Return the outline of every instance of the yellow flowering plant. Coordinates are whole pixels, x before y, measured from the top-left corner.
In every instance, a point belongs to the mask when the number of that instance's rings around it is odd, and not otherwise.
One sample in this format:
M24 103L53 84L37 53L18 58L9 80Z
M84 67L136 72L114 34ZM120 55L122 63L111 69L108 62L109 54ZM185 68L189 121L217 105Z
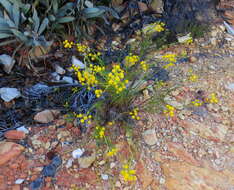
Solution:
M137 180L136 174L136 170L132 169L131 169L129 164L125 164L122 166L122 170L120 172L121 176L123 177L124 181L128 182L132 182Z
M175 113L175 108L172 106L168 104L165 106L165 108L163 112L167 117L174 117Z

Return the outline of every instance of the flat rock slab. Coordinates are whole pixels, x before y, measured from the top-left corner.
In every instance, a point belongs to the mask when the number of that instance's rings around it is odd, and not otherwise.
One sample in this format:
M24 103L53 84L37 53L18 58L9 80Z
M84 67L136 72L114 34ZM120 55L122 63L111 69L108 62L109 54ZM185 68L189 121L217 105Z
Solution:
M0 166L4 165L6 163L10 160L16 158L17 158L17 156L21 154L24 149L24 147L18 144L11 142L0 142Z
M166 177L166 181L165 185L167 190L222 190L230 190L234 188L234 173L227 171L218 172L209 168L203 168L191 165L184 162L182 164L179 162L171 161L173 162L168 162L162 165L163 170L164 174Z

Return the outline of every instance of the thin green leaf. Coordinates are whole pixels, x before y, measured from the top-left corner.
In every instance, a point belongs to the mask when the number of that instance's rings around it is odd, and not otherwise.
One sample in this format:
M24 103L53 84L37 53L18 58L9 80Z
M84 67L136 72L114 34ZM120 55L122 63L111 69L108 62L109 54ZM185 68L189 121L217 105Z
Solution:
M57 21L57 23L67 23L72 21L75 20L75 17L70 16L66 16L66 17L59 18Z
M42 34L48 25L49 22L48 18L44 18L44 19L41 24L38 32L39 35Z
M8 38L14 36L12 34L2 33L0 33L0 39L3 39Z
M11 14L11 12L13 8L12 4L5 0L0 0L0 2L1 4L8 13Z
M17 28L14 22L8 19L6 21L9 26L9 27L16 28Z
M49 21L54 22L56 19L54 15L49 15L48 17Z
M86 8L83 10L83 14L85 18L93 18L102 16L105 12L105 10L97 8Z
M37 34L40 24L40 20L37 13L36 9L34 9L33 13L33 17L32 17L34 24L34 32L36 32Z
M52 6L54 14L57 14L58 10L58 1L57 0L53 0L53 6Z
M7 20L0 17L0 24L4 24L8 25L7 22Z
M20 16L19 6L16 2L15 4L14 2L13 7L12 13L14 22L17 27L19 26Z
M71 13L73 9L73 3L68 3L66 4L58 10L57 16L59 17L68 16L69 14L68 13L69 9Z
M23 36L25 35L19 31L15 29L10 29L14 35L22 41L25 42L27 42L28 38L27 40L27 37Z

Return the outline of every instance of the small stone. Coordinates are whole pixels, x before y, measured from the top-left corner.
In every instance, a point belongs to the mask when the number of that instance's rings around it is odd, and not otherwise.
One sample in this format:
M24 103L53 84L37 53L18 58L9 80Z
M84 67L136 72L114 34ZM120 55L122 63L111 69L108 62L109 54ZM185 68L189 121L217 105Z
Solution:
M24 126L20 126L22 127L19 127L15 130L20 131L21 131L25 133L26 134L30 133L29 132L29 130Z
M103 160L98 163L100 166L105 164L106 162L107 161Z
M218 31L216 30L212 30L211 33L212 38L213 37L217 37Z
M224 32L225 30L225 26L223 25L219 25L220 30Z
M65 82L70 84L74 84L74 81L72 77L64 76L61 81L61 82Z
M55 65L55 69L56 73L61 74L61 75L65 74L66 70L65 72L65 69L64 69L60 66L56 64Z
M19 140L24 139L26 136L24 132L22 131L14 130L10 130L4 133L4 137L8 139Z
M82 149L78 148L79 149L74 150L72 153L73 158L76 159L81 157L85 151L86 150Z
M120 181L118 181L115 183L115 187L121 188L121 184Z
M73 65L80 68L80 69L84 69L85 68L85 64L74 56L72 56L72 65Z
M155 129L151 129L144 131L143 135L144 141L147 143L145 144L151 145L155 145L156 144L158 140L156 134Z
M165 102L170 105L179 110L182 110L183 108L183 104L180 104L182 103L175 101L177 100L170 99L172 98L168 96L167 95L164 99Z
M43 143L42 142L36 139L34 140L33 138L32 143L34 146L39 146Z
M0 55L0 64L4 65L3 66L3 70L7 73L9 74L11 71L15 63L15 59L14 61L11 56L5 54L1 54L3 55Z
M39 190L42 186L44 182L44 177L40 177L38 178L30 184L30 189L33 190Z
M43 167L36 167L32 170L36 172L41 172L43 169Z
M110 167L111 169L115 167L116 165L116 163L112 162L110 165Z
M17 179L15 182L15 184L22 184L23 183L25 179Z
M217 45L217 41L216 38L212 38L211 37L210 42L213 46L216 46Z
M108 180L109 176L106 174L101 174L102 179L104 180Z
M227 85L226 88L227 89L233 91L234 91L234 83L231 83Z
M221 160L219 159L215 159L214 161L216 165L220 165L221 164Z
M56 173L57 167L55 165L51 164L50 164L46 166L45 166L42 171L42 175L46 177L54 177Z
M10 160L14 158L18 158L16 157L19 156L22 152L23 150L24 152L24 147L18 144L11 142L0 142L0 166L5 164L6 163Z
M165 184L166 181L165 178L160 178L159 183L161 184Z
M45 149L49 149L50 145L50 142L48 142L44 145Z
M191 56L189 59L189 61L193 63L196 62L197 62L197 58L195 56Z
M66 166L66 168L71 168L74 160L71 158L67 161Z
M52 164L56 167L58 168L62 163L62 161L61 157L57 155L58 156L55 156L52 160Z
M38 113L34 116L34 120L40 123L48 123L53 121L60 113L60 111L56 110L45 110L43 111Z
M19 90L15 88L14 88L2 87L4 88L0 88L0 95L2 99L6 102L10 102L12 100L21 96L21 94Z
M150 98L149 92L148 89L144 89L146 90L143 90L144 99L146 100Z
M91 155L87 156L83 156L79 158L78 157L78 162L81 168L86 168L90 167L95 160L96 158L96 154L94 151Z

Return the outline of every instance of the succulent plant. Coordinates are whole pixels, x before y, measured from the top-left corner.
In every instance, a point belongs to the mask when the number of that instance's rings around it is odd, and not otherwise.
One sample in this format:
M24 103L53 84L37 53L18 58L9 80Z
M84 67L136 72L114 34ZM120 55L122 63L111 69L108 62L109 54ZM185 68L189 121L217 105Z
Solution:
M21 3L19 1L13 0L0 0L0 5L1 3L2 7L0 10L0 39L7 39L2 43L0 45L5 45L12 42L13 41L8 39L10 38L16 40L14 41L19 41L25 45L28 46L48 46L52 43L47 41L46 40L45 38L42 34L46 29L49 23L49 22L48 18L44 18L41 22L40 19L37 13L36 9L33 9L33 16L28 18L24 15L26 14L30 7L30 5ZM26 23L25 24L26 21L30 21Z

